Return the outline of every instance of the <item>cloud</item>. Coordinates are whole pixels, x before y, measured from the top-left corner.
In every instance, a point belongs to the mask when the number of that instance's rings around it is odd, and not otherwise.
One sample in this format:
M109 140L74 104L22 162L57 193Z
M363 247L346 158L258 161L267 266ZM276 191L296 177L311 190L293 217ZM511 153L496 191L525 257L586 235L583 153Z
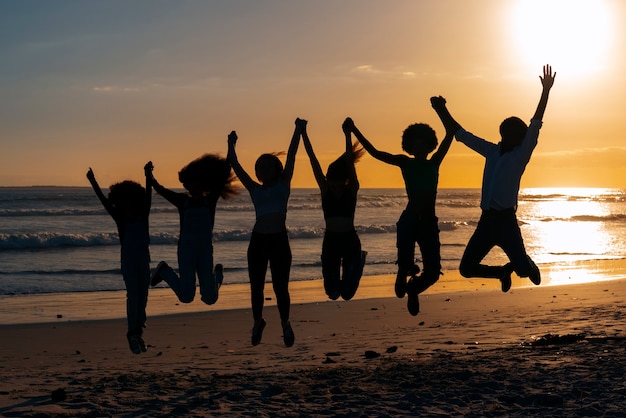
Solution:
M90 89L94 92L101 94L127 93L136 93L141 91L141 89L136 87L109 86L95 86Z
M382 76L386 78L414 78L418 75L413 71L401 70L383 70L376 68L372 65L367 64L365 65L360 65L353 68L350 72L358 75L375 76Z
M542 162L548 161L552 166L570 166L599 168L618 167L624 167L626 160L626 147L600 147L598 148L584 148L569 150L561 150L535 153L532 158Z
M552 158L577 157L595 158L605 156L610 156L612 159L617 158L626 158L626 147L599 147L597 148L583 148L568 150L563 150L551 151L535 153L534 155L541 158Z
M584 148L569 150L563 150L547 152L542 152L541 155L546 156L572 155L587 154L610 153L626 153L626 147L600 147L598 148Z
M383 73L381 71L376 69L371 65L359 65L361 66L354 67L352 70L353 74L354 73L360 74L375 75Z

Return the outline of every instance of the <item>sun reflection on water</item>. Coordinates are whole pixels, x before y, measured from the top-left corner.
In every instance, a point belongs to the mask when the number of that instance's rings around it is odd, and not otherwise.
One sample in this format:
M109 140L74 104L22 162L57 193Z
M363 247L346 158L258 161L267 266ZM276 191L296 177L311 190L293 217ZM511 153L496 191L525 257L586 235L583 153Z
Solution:
M520 222L528 253L540 266L548 274L545 281L551 284L563 284L598 280L602 278L603 273L598 271L595 264L600 260L624 258L624 214L623 191L615 189L553 188L543 189L524 189L520 195L520 205L518 209L518 218Z

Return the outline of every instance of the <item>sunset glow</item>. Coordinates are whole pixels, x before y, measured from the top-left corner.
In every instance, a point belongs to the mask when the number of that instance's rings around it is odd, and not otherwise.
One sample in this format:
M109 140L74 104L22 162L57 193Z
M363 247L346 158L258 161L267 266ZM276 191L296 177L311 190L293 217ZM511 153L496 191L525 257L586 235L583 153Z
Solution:
M573 0L518 0L511 9L511 19L516 45L527 68L535 68L545 62L550 62L553 66L573 75L592 77L604 66L611 64L611 53L615 34L612 16L614 12L607 1Z
M235 0L227 2L154 2L149 0L93 2L65 1L62 8L41 0L0 3L0 22L3 32L0 101L0 186L59 185L86 186L85 172L91 165L105 184L126 179L140 179L145 161L152 160L164 185L178 187L177 172L183 165L205 152L226 153L226 134L235 129L240 136L240 159L249 168L262 152L285 151L296 116L309 120L310 136L324 168L341 153L341 122L349 115L375 145L390 153L402 153L399 136L409 123L430 123L440 139L445 131L429 103L431 95L444 95L453 114L466 129L492 142L499 142L497 127L503 119L515 114L528 122L534 111L542 88L538 77L544 64L551 64L558 75L549 100L538 145L522 180L522 187L626 187L626 149L622 137L626 84L626 3L615 0L480 0L469 2L457 0L393 1L361 0L300 2ZM441 167L439 187L480 187L483 159L455 142ZM365 156L357 167L363 187L403 187L399 171ZM316 186L302 149L298 154L293 186Z
M580 261L595 258L604 259L606 254L615 254L623 237L618 229L606 227L622 217L622 213L614 213L615 205L621 203L622 195L618 190L585 188L547 188L545 189L524 189L522 193L529 209L523 209L523 227L529 241L534 242L533 257L536 262L550 264L556 259L574 264Z

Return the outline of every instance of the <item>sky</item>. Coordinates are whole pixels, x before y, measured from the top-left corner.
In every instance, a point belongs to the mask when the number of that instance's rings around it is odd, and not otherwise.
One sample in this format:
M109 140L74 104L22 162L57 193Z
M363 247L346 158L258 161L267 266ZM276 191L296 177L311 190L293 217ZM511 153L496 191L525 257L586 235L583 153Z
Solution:
M542 65L551 64L558 75L551 92L538 145L524 175L521 187L626 187L626 147L623 122L626 115L626 2L615 0L312 0L194 0L72 1L23 0L0 2L0 186L58 185L88 186L85 174L90 166L103 186L127 179L142 181L144 163L153 161L155 177L167 187L181 187L176 174L186 163L205 153L226 154L228 133L237 130L239 162L251 173L260 153L286 151L297 117L308 120L308 130L315 152L324 168L344 150L341 124L348 115L377 149L399 154L401 133L410 123L428 122L442 139L445 131L429 103L430 96L443 95L451 112L464 128L492 142L499 142L498 127L504 118L515 115L529 122L540 96ZM460 143L454 142L440 169L439 187L480 187L484 160ZM356 165L361 187L404 187L399 169L366 156ZM316 187L304 148L300 145L292 187Z

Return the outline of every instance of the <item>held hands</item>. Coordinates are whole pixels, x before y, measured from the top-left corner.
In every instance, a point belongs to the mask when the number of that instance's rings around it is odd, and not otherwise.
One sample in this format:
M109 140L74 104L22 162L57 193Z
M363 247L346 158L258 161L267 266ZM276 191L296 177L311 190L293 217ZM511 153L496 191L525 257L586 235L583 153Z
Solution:
M144 172L146 177L150 176L154 168L153 164L150 160L144 167Z
M441 96L434 96L429 99L433 108L437 111L445 108L446 103L446 99Z
M233 146L236 144L238 137L236 133L236 131L230 131L232 132L228 135L228 139L227 141L229 146Z
M342 129L345 134L349 134L353 132L355 128L355 125L353 121L350 117L347 117L343 123L342 125Z
M553 86L556 75L556 71L553 74L551 65L544 65L543 68L543 77L539 75L544 90L548 90Z
M295 122L296 128L301 133L306 131L307 121L307 120L296 118Z

